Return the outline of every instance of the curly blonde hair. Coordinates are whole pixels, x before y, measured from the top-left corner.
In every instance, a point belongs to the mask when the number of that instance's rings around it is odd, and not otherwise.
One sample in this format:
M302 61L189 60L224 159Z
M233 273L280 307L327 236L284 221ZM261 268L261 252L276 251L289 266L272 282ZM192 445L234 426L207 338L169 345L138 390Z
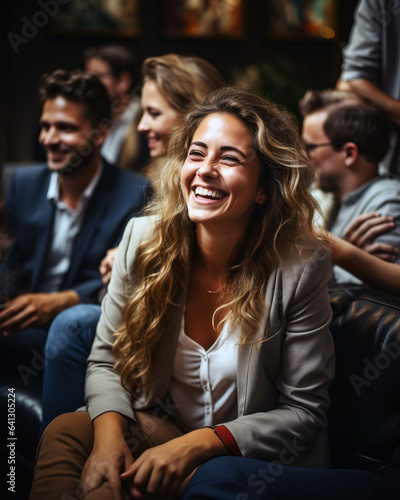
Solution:
M241 326L243 333L242 342L252 341L264 312L265 287L271 273L283 259L290 258L293 253L300 256L307 240L317 240L312 224L316 204L309 192L314 174L307 158L304 154L297 124L290 114L270 101L250 92L232 87L226 87L212 93L190 111L170 141L167 164L163 172L160 195L147 209L147 213L157 217L153 236L138 247L132 277L134 289L125 313L125 323L116 335L114 351L118 359L116 369L120 374L123 385L135 395L152 382L158 357L158 347L165 330L178 306L180 298L187 285L191 270L199 251L195 235L195 225L189 218L180 183L180 172L185 161L194 133L203 119L213 113L228 113L240 119L246 126L253 140L253 144L260 163L260 185L266 195L267 202L255 210L240 248L230 263L224 277L229 302L220 307L226 310L223 319L217 326L218 332L228 320Z

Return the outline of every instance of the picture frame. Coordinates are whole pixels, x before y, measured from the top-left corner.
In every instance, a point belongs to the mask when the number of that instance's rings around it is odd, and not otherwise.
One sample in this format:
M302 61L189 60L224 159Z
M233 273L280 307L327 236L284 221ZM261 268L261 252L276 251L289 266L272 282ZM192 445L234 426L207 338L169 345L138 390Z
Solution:
M245 0L164 0L164 33L167 37L184 38L207 38L240 39L244 37L245 33Z
M269 0L266 2L267 14L267 37L282 40L304 39L315 40L338 40L338 0Z
M51 34L59 35L92 36L102 36L133 37L140 34L139 6L141 0L85 0L84 2L80 0L69 0L68 3L60 5L57 14L53 16L50 25L50 30Z

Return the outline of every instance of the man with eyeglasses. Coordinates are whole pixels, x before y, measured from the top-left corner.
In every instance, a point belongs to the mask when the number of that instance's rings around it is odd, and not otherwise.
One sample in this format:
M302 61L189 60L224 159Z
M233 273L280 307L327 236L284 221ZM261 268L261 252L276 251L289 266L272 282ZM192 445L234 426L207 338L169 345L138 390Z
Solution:
M381 256L384 250L391 247L400 248L400 179L390 175L380 176L378 172L378 164L385 155L389 146L389 133L388 122L381 110L367 100L349 92L330 90L308 91L300 102L300 109L304 118L303 131L304 146L315 169L315 185L324 192L334 194L336 210L332 217L328 217L328 228L334 235L344 238L346 230L359 215L372 212L394 217L395 227L390 231L377 237L375 241L381 244L370 247L371 252ZM335 265L334 275L336 282L362 283L359 279L343 269Z

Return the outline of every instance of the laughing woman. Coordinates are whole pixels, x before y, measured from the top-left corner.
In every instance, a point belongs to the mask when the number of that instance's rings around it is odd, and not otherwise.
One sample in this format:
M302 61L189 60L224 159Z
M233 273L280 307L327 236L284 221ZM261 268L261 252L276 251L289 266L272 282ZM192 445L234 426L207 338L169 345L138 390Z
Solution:
M199 465L213 457L231 454L294 465L329 466L325 413L329 405L328 388L334 373L334 349L328 327L331 317L327 286L332 271L328 251L319 244L312 228L314 204L307 190L314 175L304 156L296 125L288 114L256 95L230 87L212 93L189 113L170 142L170 159L164 171L158 197L148 210L148 217L132 220L126 230L118 252L88 366L86 385L87 412L62 415L49 425L40 442L31 500L54 500L78 493L91 499L132 498L178 498L186 480Z

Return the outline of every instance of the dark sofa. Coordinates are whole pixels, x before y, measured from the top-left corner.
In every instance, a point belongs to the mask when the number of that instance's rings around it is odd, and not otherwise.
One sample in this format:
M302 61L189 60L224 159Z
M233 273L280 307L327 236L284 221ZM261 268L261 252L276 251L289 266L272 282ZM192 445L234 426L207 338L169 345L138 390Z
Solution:
M334 314L331 329L336 348L336 378L331 388L332 405L329 413L331 444L334 467L343 467L373 469L391 462L400 443L400 326L400 298L362 287L348 286L339 286L331 289L331 303ZM16 414L17 456L17 493L10 498L27 500L41 421L40 399L41 395L41 376L30 378L27 386L20 380L15 380L0 388L0 403L2 419L6 417L7 399L7 389L11 386L15 388L17 401ZM0 429L6 429L7 422L3 421Z
M332 402L329 416L332 454L334 467L362 468L371 470L391 462L396 451L400 451L400 298L382 292L355 287L341 287L331 290L331 304L334 314L331 328L336 350L336 376L330 392Z

